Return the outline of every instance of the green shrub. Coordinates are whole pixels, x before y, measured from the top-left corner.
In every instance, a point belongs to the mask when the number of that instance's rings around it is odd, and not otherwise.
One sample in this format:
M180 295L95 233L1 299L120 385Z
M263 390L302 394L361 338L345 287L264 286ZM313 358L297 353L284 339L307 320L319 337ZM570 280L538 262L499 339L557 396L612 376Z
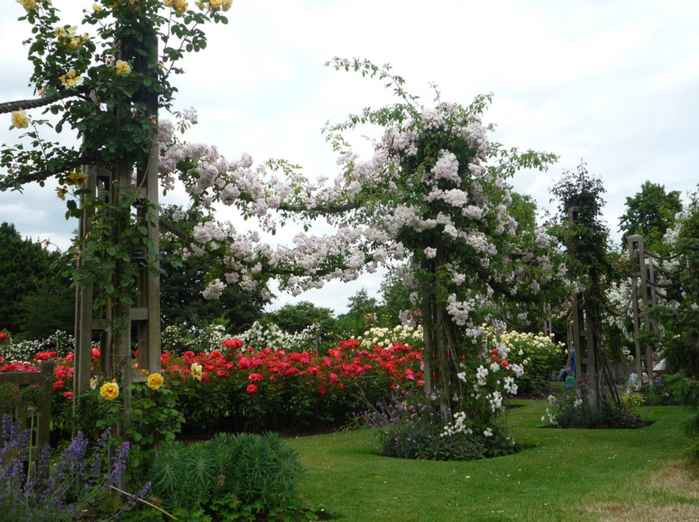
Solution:
M624 392L618 391L621 397L621 405L617 405L606 392L601 391L599 396L594 401L588 389L584 386L579 396L577 390L568 390L559 395L550 394L547 399L550 406L546 411L549 420L553 427L576 429L599 429L603 428L622 429L640 428L646 425L638 413L634 412L634 406L640 404L643 397L637 393L628 391ZM542 417L543 422L547 417Z
M473 460L515 453L519 448L505 428L501 418L498 422L477 426L467 419L465 414L448 410L446 423L439 409L424 394L414 398L407 392L403 392L363 414L363 419L372 430L373 441L379 446L378 453L383 456L412 459L429 460Z
M306 471L296 450L273 433L268 433L262 436L250 434L219 434L212 440L185 446L180 443L169 443L155 459L151 474L153 495L159 498L163 507L169 511L180 509L195 511L202 510L208 514L234 520L287 510L294 510L298 508L297 483Z

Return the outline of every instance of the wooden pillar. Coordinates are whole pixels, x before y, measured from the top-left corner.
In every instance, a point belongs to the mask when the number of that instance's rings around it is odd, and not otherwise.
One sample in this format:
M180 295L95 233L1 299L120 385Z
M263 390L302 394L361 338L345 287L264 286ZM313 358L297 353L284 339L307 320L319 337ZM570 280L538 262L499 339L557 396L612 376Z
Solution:
M647 342L642 345L639 340L639 336L642 326L646 333L650 333L651 323L646 311L655 304L655 289L648 284L649 279L654 282L653 260L645 252L643 236L639 235L633 235L628 238L629 255L639 268L634 273L632 284L632 295L636 366L636 371L638 378L638 386L642 385L643 367L644 359L648 378L648 385L653 386L653 353L652 346ZM646 259L650 260L650 270L646 265Z

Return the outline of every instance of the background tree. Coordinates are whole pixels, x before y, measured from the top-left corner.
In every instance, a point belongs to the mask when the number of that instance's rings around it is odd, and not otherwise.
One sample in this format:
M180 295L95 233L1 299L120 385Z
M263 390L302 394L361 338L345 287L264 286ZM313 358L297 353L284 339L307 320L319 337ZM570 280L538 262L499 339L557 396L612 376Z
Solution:
M625 202L626 212L620 217L619 226L619 231L623 233L622 238L622 250L626 248L627 240L630 235L638 234L643 235L646 247L652 250L659 246L662 238L669 228L673 228L676 214L682 211L681 193L677 191L666 192L664 186L647 181L642 185L641 190L632 197L627 197Z
M74 294L68 285L57 283L54 279L59 270L51 267L54 260L61 255L51 253L39 243L33 241L29 238L22 239L12 223L3 222L0 226L0 316L3 328L14 334L27 332L29 338L37 338L46 333L53 333L60 328L72 332L73 328L68 313L64 313L66 305L73 307ZM49 331L41 326L41 315L36 307L41 307L46 314L45 321ZM65 303L60 296L70 295L69 303Z
M50 256L51 262L51 272L42 282L37 292L24 296L20 305L22 312L21 324L22 330L21 338L34 340L46 338L59 330L74 335L75 319L75 288L71 285L72 281L69 275L72 271L75 260L69 253L51 252Z
M379 322L379 316L382 309L379 305L377 298L370 297L366 289L364 287L348 299L348 312L338 316L335 329L338 334L344 337L363 335L367 328L373 326L378 326Z
M328 308L320 307L316 307L313 303L306 301L301 301L295 304L287 304L276 310L265 315L263 322L270 322L275 324L288 333L299 333L308 328L314 325L318 325L318 330L320 337L320 341L324 343L335 341L336 319L332 310Z
M404 285L396 269L390 269L383 279L380 286L381 300L381 305L379 313L381 321L383 325L394 325L401 324L400 312L410 311L419 319L419 309L410 300L410 295L413 291Z

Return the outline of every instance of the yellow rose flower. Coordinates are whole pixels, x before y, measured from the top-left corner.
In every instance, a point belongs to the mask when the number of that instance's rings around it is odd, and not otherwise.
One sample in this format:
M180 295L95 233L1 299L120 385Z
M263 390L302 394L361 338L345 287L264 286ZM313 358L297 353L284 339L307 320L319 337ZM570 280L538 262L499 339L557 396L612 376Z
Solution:
M115 65L117 74L124 75L128 74L131 72L131 68L127 62L119 60L117 60Z
M86 184L87 180L86 176L83 172L78 170L74 172L67 176L68 180L68 184L78 186L83 186Z
M164 381L163 377L159 374L150 374L148 377L147 382L147 386L153 390L156 390L161 387Z
M217 8L221 7L222 3L222 0L210 0L210 6L213 8Z
M109 382L102 385L100 389L100 395L102 396L107 400L113 400L117 398L119 394L119 387L117 383Z
M200 381L202 380L202 367L200 364L196 363L192 363L190 369L192 377Z
M20 110L12 113L11 117L11 121L13 125L17 128L27 128L29 123L28 118L25 112L20 108Z
M26 12L30 12L32 10L36 10L37 6L35 0L16 0L17 2L25 8Z
M61 200L65 200L65 197L67 192L67 188L64 186L60 187L56 187L56 191L58 196Z
M95 3L94 3L92 7L93 11L96 13L98 13L102 11L102 7L99 4Z
M61 76L60 79L64 87L69 88L83 83L83 79L79 76L77 76L75 70L72 69L65 74Z
M187 10L188 4L186 0L174 0L174 4L176 12L179 15L184 14Z
M223 0L222 7L223 11L227 11L231 8L233 1L234 0Z
M95 390L97 386L98 382L98 378L95 376L93 376L90 380L90 388L93 390Z

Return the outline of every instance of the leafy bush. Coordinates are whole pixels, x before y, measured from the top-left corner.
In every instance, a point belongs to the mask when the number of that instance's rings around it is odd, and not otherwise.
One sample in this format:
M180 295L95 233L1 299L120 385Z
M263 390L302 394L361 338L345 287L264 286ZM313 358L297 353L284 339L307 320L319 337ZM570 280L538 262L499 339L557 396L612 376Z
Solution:
M635 407L643 404L643 395L631 389L617 389L616 392L621 400L617 403L610 395L610 390L600 390L598 397L594 399L588 387L583 384L580 395L577 390L564 390L558 393L553 390L547 398L550 405L546 410L548 419L553 427L580 429L600 429L604 428L619 429L638 428L646 425L639 414L635 412ZM542 417L542 421L546 421L546 417Z
M661 379L650 386L644 386L639 389L639 391L644 397L644 403L648 406L676 406L680 404L676 399L676 395L667 383L667 379Z
M202 510L207 514L218 516L227 520L256 520L258 516L272 514L279 515L287 510L294 511L298 508L297 483L305 472L297 451L273 433L268 433L263 436L248 434L233 435L220 433L213 440L196 443L186 446L180 443L169 443L154 461L151 474L153 485L152 491L166 510L184 509L193 511Z
M260 349L269 348L275 351L282 350L290 352L298 352L312 350L316 338L316 334L319 330L320 324L314 324L305 328L297 333L290 333L283 330L274 323L269 323L263 324L256 320L250 329L235 336L238 339L246 346L256 347Z
M374 442L378 443L380 455L400 458L434 460L473 460L515 453L519 449L501 423L478 428L468 421L466 415L460 412L454 414L448 409L443 416L438 407L434 406L436 397L430 399L421 394L418 399L407 392L392 396L390 401L380 403L377 408L373 408L361 415L363 419L373 431Z
M699 465L699 382L695 377L688 378L680 374L670 375L665 377L665 381L669 392L674 399L680 404L688 408L694 414L684 427L690 439L685 453L688 459L696 465Z
M188 351L201 352L207 352L218 349L225 336L225 327L220 324L212 324L202 327L195 327L189 328L184 325L171 325L164 329L162 333L162 346L164 351L168 351L175 355L180 356Z

